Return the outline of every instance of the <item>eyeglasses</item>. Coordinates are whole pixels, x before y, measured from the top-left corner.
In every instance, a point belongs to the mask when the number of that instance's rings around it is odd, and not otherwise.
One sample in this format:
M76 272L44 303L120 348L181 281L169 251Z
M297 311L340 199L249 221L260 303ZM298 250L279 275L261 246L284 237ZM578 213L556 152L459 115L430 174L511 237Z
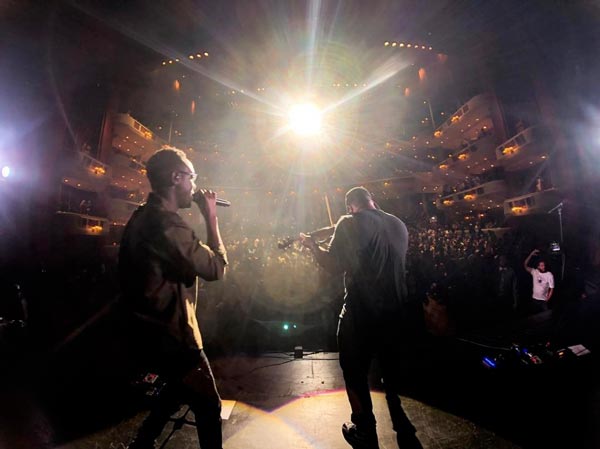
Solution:
M197 180L198 174L191 172L181 171L177 171L177 173L184 174L190 176L190 180L193 181Z

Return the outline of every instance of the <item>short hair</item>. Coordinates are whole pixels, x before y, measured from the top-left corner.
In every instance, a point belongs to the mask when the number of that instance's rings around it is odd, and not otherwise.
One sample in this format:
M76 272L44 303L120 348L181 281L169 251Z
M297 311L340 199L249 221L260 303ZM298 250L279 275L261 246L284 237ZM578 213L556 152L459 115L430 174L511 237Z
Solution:
M360 186L361 187L355 187L351 189L346 193L345 198L346 205L355 204L361 207L367 206L372 199L370 192L364 187Z
M180 169L182 165L187 163L188 159L185 153L177 148L165 146L153 154L148 160L146 164L147 176L153 191L170 185L170 181L171 173Z

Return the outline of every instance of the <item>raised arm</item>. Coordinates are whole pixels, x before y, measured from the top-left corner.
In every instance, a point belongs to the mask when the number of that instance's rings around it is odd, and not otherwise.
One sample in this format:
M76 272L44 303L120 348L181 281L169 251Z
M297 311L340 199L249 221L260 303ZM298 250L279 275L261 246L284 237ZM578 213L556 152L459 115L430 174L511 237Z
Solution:
M535 249L528 255L523 264L524 268L527 272L531 273L532 268L528 265L532 257L538 254L539 254L539 250Z
M183 277L187 284L198 275L206 281L211 281L223 279L227 263L227 257L225 248L221 239L216 211L216 194L211 191L201 190L194 195L194 200L197 204L206 222L207 238L205 245L196 237L194 232L181 220L177 220L166 232L168 238L174 250L172 255L181 269Z
M215 251L221 250L224 246L222 241L218 224L218 221L216 209L216 193L210 190L204 190L202 189L194 195L194 200L198 206L205 220L207 232L207 245Z

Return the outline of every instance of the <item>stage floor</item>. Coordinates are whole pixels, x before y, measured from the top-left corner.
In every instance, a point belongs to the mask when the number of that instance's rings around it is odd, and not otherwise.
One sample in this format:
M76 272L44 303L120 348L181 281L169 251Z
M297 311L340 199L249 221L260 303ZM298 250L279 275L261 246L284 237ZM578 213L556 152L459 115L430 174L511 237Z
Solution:
M517 379L528 382L539 373L490 373L456 360L453 366L447 358L425 366L416 366L416 374L407 376L407 394L402 397L406 412L418 430L417 434L425 448L448 449L556 447L594 447L588 427L599 415L588 406L599 403L598 389L579 391L590 386L584 378L578 387L569 382L574 392L564 395L538 389L549 386L544 380L537 385L518 385ZM345 394L337 352L305 353L303 358L295 359L292 352L250 355L236 354L214 357L212 363L224 404L224 449L314 448L319 449L349 448L341 434L341 424L349 419L349 405ZM4 389L1 410L0 449L38 448L67 449L125 449L148 411L132 402L126 393L98 383L74 382L75 376L51 376L32 385L28 381L16 382L17 387ZM385 403L374 373L373 384L374 409L377 418L380 447L384 449L398 448ZM186 424L171 435L171 422L160 437L166 448L189 449L198 447L195 427ZM574 377L579 375L576 368L568 368ZM573 420L581 426L576 430L572 428ZM180 415L187 411L185 405L180 411Z

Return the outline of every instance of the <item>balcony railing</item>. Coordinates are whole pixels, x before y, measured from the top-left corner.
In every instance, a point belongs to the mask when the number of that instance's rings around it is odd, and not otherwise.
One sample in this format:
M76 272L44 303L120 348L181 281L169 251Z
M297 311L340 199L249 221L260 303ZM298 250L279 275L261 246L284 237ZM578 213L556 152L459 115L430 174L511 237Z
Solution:
M68 235L77 235L98 236L107 235L109 231L109 223L108 219L74 212L57 211L55 216L60 226L58 229Z
M111 162L113 167L117 168L126 167L139 173L145 176L147 172L145 164L137 160L133 157L127 154L121 150L113 147L113 153L111 157Z
M481 204L482 200L488 200L492 197L503 197L506 193L507 188L504 180L492 180L464 190L443 196L437 200L437 204L438 208L451 207L457 205L472 205Z
M453 153L452 156L446 159L437 165L437 169L443 174L453 169L458 169L466 173L481 173L486 170L493 167L495 160L494 148L497 142L494 135L489 134L484 134L477 138L473 139L468 145Z
M88 154L84 152L79 152L80 162L82 167L86 169L92 174L99 177L109 176L109 166L106 164L92 157Z
M149 189L148 180L146 174L147 172L144 164L132 158L132 157L117 151L111 155L111 163L113 175L111 181L111 185L131 191L142 189L142 190Z
M471 111L482 106L486 106L486 102L489 102L491 97L487 94L481 94L472 98L468 101L446 120L443 124L438 127L434 133L434 137L442 137L445 130L449 128L453 125L458 123L462 121L463 117Z
M139 206L140 202L125 199L115 198L111 198L108 203L108 216L110 221L116 224L123 224L127 222L133 213Z
M68 161L65 167L64 175L62 181L65 184L81 190L96 191L101 191L107 186L110 181L112 173L111 167L107 164L100 161L83 152L76 152L75 160Z
M548 157L542 146L539 134L541 129L537 127L529 127L497 147L495 151L497 162L510 170L514 170L541 162Z
M521 216L537 214L544 214L548 212L558 204L559 204L562 199L559 191L554 188L543 190L530 193L517 197L506 199L504 202L504 212L505 216Z
M146 139L151 140L157 140L157 138L152 131L143 125L128 114L116 114L116 121L123 124L127 125L134 130L137 134Z

